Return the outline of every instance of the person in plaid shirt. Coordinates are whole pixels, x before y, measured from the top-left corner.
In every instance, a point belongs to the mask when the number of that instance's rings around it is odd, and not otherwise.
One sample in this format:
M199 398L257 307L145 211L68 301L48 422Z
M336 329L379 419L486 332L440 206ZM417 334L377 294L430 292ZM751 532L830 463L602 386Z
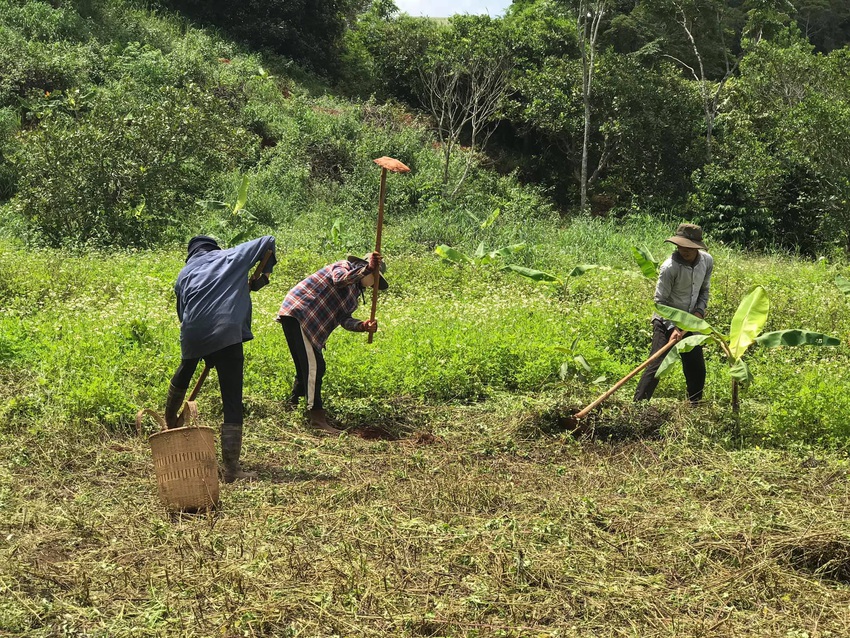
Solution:
M330 425L322 403L321 386L326 367L322 351L331 332L338 326L354 332L376 332L377 320L361 321L352 317L365 290L373 286L375 272L379 269L379 289L384 290L389 286L383 276L386 266L379 253L369 253L363 259L353 256L326 266L301 281L288 292L279 310L277 320L281 323L295 367L296 373L289 402L296 407L301 396L305 397L310 422L313 427L331 434L338 434L342 431Z

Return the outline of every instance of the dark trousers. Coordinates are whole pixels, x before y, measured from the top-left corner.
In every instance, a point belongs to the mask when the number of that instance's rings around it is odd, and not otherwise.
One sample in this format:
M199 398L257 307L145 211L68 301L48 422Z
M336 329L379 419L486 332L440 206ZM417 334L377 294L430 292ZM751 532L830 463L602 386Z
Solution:
M298 320L289 316L281 316L280 319L287 342L295 367L296 374L292 392L293 398L302 396L306 398L306 409L321 409L323 405L321 394L322 381L326 368L325 361L321 350L315 347L303 331Z
M224 423L243 424L243 373L244 365L243 344L240 342L217 351L203 357L205 364L215 368L218 376L224 415ZM179 390L186 390L190 383L201 358L182 360L171 381L172 385Z
M698 346L689 352L681 354L682 365L687 387L688 399L694 403L702 399L706 375L706 370L702 346ZM635 393L634 401L649 400L652 396L659 382L655 375L664 357L662 357L649 365L642 374ZM660 321L653 321L654 330L650 355L655 354L667 344L674 329L666 329Z

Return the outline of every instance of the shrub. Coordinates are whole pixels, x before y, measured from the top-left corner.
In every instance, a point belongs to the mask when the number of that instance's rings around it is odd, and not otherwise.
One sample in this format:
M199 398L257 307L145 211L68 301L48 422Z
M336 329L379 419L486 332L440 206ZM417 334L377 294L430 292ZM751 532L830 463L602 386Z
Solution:
M20 169L20 191L13 205L50 246L71 243L150 245L183 226L195 200L202 196L212 175L255 157L257 137L236 126L223 102L192 84L183 89L164 87L155 92L155 98L148 99L130 82L114 86L92 99L91 111L75 117L59 112L49 113L35 129L22 134L22 143L13 156Z

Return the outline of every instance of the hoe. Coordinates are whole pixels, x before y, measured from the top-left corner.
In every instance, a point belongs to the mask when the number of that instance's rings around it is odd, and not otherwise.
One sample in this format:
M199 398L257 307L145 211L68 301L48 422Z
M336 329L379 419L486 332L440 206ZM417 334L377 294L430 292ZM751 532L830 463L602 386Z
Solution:
M579 421L587 416L590 412L613 394L638 373L655 361L664 356L680 339L672 335L667 344L630 372L607 391L598 397L591 403L581 410L567 418L568 424L574 428L579 426Z
M380 181L379 196L379 205L377 227L375 252L380 253L383 221L387 171L399 173L406 173L410 171L409 167L396 159L385 156L374 160L382 169ZM376 275L374 279L370 320L374 320L376 315L380 277ZM374 333L370 332L368 338L368 343L372 344Z

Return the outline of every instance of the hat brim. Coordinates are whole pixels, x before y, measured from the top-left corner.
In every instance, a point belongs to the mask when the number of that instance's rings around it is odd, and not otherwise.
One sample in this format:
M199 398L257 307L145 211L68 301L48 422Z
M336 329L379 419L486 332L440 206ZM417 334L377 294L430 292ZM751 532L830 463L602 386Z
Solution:
M347 258L348 261L358 265L365 264L369 264L366 260L356 256L348 255ZM386 290L389 286L387 281L381 273L379 283L379 290Z
M666 242L672 243L680 247L707 250L707 246L703 243L699 242L677 235L664 240Z

